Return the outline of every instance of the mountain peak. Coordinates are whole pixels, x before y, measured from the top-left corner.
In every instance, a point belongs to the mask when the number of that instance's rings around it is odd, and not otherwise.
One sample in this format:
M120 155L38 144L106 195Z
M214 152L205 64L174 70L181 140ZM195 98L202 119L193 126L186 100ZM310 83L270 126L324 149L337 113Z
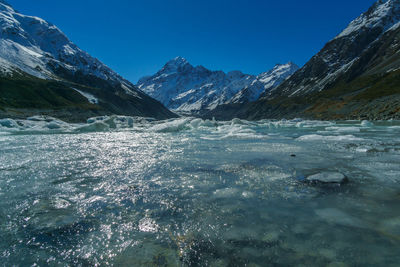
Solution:
M356 19L351 22L346 29L341 32L336 38L348 36L364 28L368 29L369 28L381 27L385 31L392 27L395 24L400 21L400 0L378 0L374 5L369 8L366 12L362 14Z
M269 77L272 75L277 75L281 76L282 74L286 74L282 76L286 76L285 79L299 69L299 68L296 64L291 61L289 61L289 62L285 64L281 64L279 63L275 65L272 69L259 75L260 79L266 79L264 78L265 76Z
M189 63L186 59L180 56L178 56L173 59L167 62L166 65L170 65L181 66L185 65Z
M146 77L140 79L137 85L142 91L153 97L171 109L184 112L192 112L196 113L206 110L211 110L215 108L219 105L233 103L243 103L257 100L260 94L275 87L282 82L298 68L292 62L280 65L273 71L266 73L262 76L249 75L237 70L226 73L222 71L213 71L207 69L201 65L194 67L185 59L181 57L177 57L168 62L162 70L158 71L155 75Z
M290 61L284 64L281 64L279 63L275 65L273 69L282 68L290 68L292 67L299 68L294 62Z
M292 61L290 61L287 63L283 65L294 66L298 67L299 66Z
M164 66L161 71L163 73L172 73L184 71L190 69L194 67L184 58L179 56L167 62Z

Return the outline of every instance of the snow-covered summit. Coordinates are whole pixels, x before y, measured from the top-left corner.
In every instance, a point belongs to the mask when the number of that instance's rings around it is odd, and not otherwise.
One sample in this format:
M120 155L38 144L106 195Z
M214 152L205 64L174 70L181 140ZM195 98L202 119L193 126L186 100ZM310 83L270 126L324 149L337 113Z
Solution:
M166 63L166 66L177 67L177 68L183 66L187 64L189 64L189 62L184 58L180 56L177 57L171 60Z
M289 62L285 64L277 64L274 68L267 72L262 73L258 76L258 80L264 84L265 84L265 89L275 87L279 84L289 76L299 69L297 65L292 62Z
M365 51L366 51L387 32L394 29L400 25L400 0L378 0L365 12L352 21L337 37L330 41L299 70L287 81L273 91L273 94L267 97L272 97L285 95L290 96L299 96L325 90L335 83L336 79L348 71L358 61Z
M238 92L233 98L231 102L236 103L240 103L256 101L259 97L263 94L269 95L284 81L288 78L300 68L292 62L289 62L285 64L278 64L272 69L266 72L259 74L251 85Z
M17 12L9 5L4 0L0 0L0 73L5 72L10 74L21 71L40 78L53 79L57 79L61 73L71 75L73 75L78 72L83 75L90 75L109 82L115 85L119 85L134 94L135 90L133 84L124 79L108 67L82 50L72 42L68 38L63 32L54 25L38 17L24 15Z
M180 72L189 70L192 68L193 68L185 58L181 57L177 57L167 62L164 66L161 71L166 75L175 74L173 73Z
M339 38L350 35L356 32L363 28L370 28L381 27L385 31L389 29L394 25L400 21L400 0L378 0L369 10L361 15L356 19L351 22L346 29L341 32L336 38Z
M245 74L240 71L233 71L226 73L222 71L211 71L202 66L193 66L185 59L181 57L176 57L166 63L162 69L155 74L151 76L144 77L140 79L137 85L141 90L158 100L171 109L178 111L189 112L197 112L203 110L210 110L222 104L237 103L247 102L256 100L262 93L275 87L296 71L298 68L295 64L291 63L276 66L273 70L263 73L258 76Z

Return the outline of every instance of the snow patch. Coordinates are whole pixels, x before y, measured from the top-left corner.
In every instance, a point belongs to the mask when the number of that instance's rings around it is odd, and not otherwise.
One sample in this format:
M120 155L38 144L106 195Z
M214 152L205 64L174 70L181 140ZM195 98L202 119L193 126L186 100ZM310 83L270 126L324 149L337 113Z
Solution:
M93 95L89 93L81 91L81 90L75 88L71 88L78 92L87 99L90 103L94 104L98 104L99 103L98 98L97 98Z
M393 28L391 27L399 27L398 23L400 18L400 13L397 11L400 11L400 3L395 0L380 0L374 4L368 12L364 13L356 19L349 24L347 28L340 33L335 39L341 38L347 36L364 28L368 28L383 27L385 31Z
M91 56L72 43L62 31L55 26L38 17L24 15L17 12L3 1L0 5L0 30L1 34L0 41L0 72L10 74L16 72L23 73L23 72L42 79L58 79L54 73L55 69L62 68L74 73L79 71L86 75L92 75L116 85L121 84L122 89L132 96L140 98L133 84L123 78L97 59Z

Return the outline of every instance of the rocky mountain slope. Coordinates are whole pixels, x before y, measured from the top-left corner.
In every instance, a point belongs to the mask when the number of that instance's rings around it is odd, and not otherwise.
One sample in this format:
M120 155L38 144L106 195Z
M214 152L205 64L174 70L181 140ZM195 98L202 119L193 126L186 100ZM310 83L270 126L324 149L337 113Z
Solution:
M170 109L182 112L201 112L205 110L211 110L222 104L235 103L245 103L257 100L261 94L274 88L295 72L298 68L294 63L290 63L283 65L277 65L271 70L257 76L245 74L239 71L234 71L227 73L220 71L212 71L207 69L202 66L193 66L185 59L180 56L166 63L164 67L154 75L140 79L137 85L144 92L158 100Z
M337 37L327 43L321 51L317 54L297 72L254 104L248 105L222 107L207 116L226 117L242 117L251 119L293 117L302 117L328 119L356 119L360 118L377 119L400 118L400 41L400 0L379 0L371 8L349 24Z
M72 110L76 110L84 117L83 113L116 114L148 116L159 118L166 118L175 116L158 102L152 99L139 90L132 84L95 58L80 49L73 43L55 26L38 17L28 16L17 13L6 1L0 0L0 115L4 116L21 114L21 116L44 112L50 113L57 112L65 113L67 117ZM96 98L97 102L90 101L84 94L89 94ZM48 84L57 84L57 91ZM25 85L30 83L38 85L31 87ZM53 101L56 97L60 101Z

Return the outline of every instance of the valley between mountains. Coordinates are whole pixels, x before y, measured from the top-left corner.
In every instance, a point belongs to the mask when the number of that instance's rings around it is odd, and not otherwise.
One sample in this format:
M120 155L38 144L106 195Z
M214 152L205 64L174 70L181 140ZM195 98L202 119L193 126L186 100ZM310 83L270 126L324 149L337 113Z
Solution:
M179 56L169 61L155 74L141 78L136 85L124 78L70 41L66 35L54 25L40 18L21 14L14 10L6 1L2 0L0 6L0 117L23 118L35 115L47 115L70 121L84 121L89 117L113 114L167 119L181 115L228 120L235 118L254 120L264 119L301 118L329 120L356 119L383 120L400 118L400 0L380 0L348 25L344 30L331 40L300 69L295 63L278 64L272 69L257 75L243 73L239 71L225 72L192 65L184 58Z

